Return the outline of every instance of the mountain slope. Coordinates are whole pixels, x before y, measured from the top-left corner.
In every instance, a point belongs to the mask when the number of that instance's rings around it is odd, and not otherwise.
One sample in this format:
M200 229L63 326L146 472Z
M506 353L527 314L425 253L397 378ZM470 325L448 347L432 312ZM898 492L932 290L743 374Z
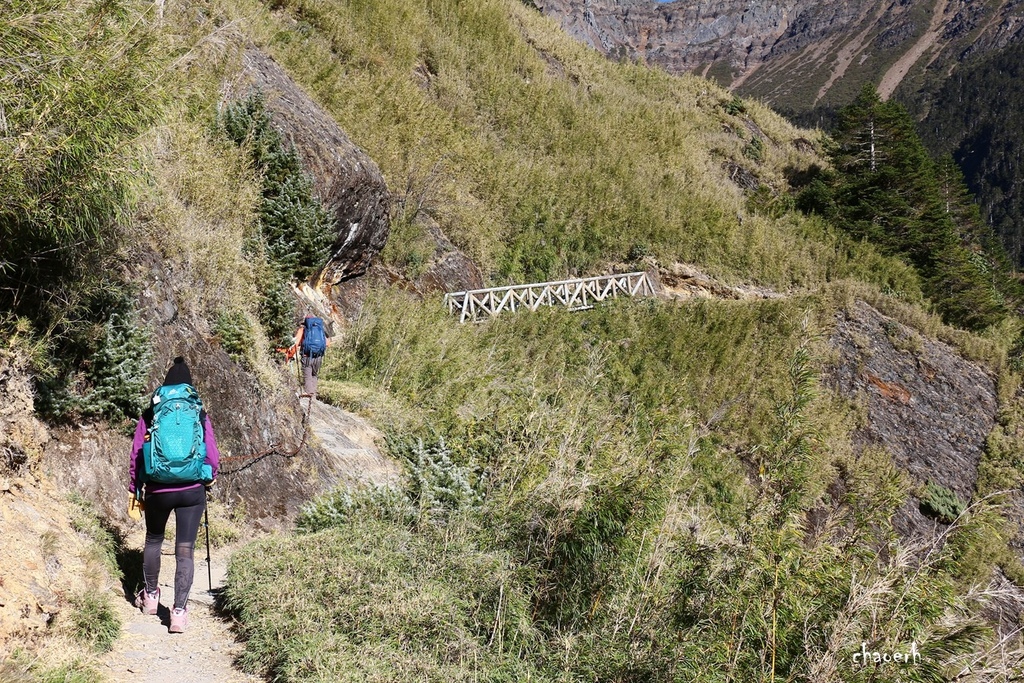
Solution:
M714 77L724 86L741 94L758 97L782 109L805 110L819 104L845 105L866 81L876 83L883 97L888 97L909 79L920 83L925 71L948 71L970 55L990 53L1021 41L1021 8L1014 2L973 3L962 0L936 0L925 3L880 3L869 0L841 3L794 0L768 5L722 1L698 6L682 2L655 3L639 0L622 2L542 0L535 3L542 12L558 19L567 32L610 56L636 59L677 73L696 72Z
M678 73L700 73L745 96L758 98L804 122L832 126L835 109L852 101L865 82L875 85L883 98L894 97L905 104L920 122L919 131L935 153L954 153L991 226L996 230L1017 266L1023 265L1020 204L1012 122L1018 109L1005 98L1016 89L994 73L1020 70L1024 11L1019 3L1006 1L976 3L963 0L936 0L925 3L821 2L794 0L770 5L729 2L695 5L683 2L542 0L535 3L542 12L558 19L567 32L611 57L637 60Z

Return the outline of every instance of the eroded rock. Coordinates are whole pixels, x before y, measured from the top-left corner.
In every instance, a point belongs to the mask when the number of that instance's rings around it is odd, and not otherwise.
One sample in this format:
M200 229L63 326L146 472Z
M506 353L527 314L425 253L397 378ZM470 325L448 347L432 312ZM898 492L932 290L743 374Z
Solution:
M866 423L853 433L854 448L861 450L870 446L882 447L919 487L929 481L953 491L962 502L970 502L975 493L978 467L988 436L996 423L997 401L995 382L984 369L960 356L952 347L922 335L860 301L849 310L841 314L829 343L838 351L838 360L825 382L842 394L862 401L866 408ZM917 499L909 500L893 522L904 536L931 533L936 523L920 514Z

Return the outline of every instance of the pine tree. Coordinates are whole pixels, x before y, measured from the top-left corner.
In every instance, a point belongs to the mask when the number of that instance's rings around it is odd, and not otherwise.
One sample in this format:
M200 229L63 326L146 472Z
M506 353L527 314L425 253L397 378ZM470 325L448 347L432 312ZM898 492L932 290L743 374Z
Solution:
M907 111L897 103L884 101L867 85L852 104L840 112L832 156L836 171L832 194L837 222L855 236L878 244L889 254L905 257L923 275L927 293L948 322L975 328L987 326L1006 314L1001 298L988 274L992 270L985 258L978 257L985 250L979 242L985 233L959 176L945 163L938 164L930 158Z

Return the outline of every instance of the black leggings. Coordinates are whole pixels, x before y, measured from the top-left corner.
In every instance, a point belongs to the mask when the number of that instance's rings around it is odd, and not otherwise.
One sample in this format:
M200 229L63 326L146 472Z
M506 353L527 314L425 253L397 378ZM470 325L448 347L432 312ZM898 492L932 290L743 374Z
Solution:
M203 486L179 491L148 494L145 498L146 540L143 555L143 571L147 591L153 593L157 592L162 546L166 525L171 511L175 510L176 532L175 546L176 566L174 585L174 607L184 609L193 580L194 572L193 552L199 526L206 507L206 495Z

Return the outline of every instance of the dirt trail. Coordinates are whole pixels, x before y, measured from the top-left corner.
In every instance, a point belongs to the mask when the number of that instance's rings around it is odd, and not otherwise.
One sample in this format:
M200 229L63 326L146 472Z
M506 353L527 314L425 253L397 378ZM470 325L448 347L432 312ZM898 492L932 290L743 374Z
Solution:
M242 647L233 634L229 621L219 616L213 609L213 599L208 589L208 577L205 548L196 547L195 578L188 604L189 624L184 634L168 634L169 612L174 596L173 584L175 565L172 541L165 541L160 570L161 607L157 616L144 615L125 600L118 601L124 628L113 650L101 659L108 680L138 683L236 683L264 681L259 677L244 674L233 664ZM213 590L223 586L227 561L235 547L214 548L211 557ZM129 546L141 548L144 535L140 530L128 539Z
M233 664L243 646L234 636L229 621L216 613L208 586L208 576L212 575L213 591L224 586L227 564L231 555L244 541L211 550L211 572L207 570L205 539L201 529L195 552L195 570L193 587L189 597L189 625L184 634L168 634L169 610L173 603L175 562L173 541L165 539L160 570L161 608L157 616L144 615L124 598L118 602L124 627L113 651L104 656L102 661L109 681L129 680L133 683L237 683L265 680L242 672ZM400 467L381 454L376 445L382 437L369 423L354 414L314 400L310 415L312 443L323 449L332 461L331 475L324 475L329 486L362 482L394 483L400 475ZM142 525L138 522L138 528L126 539L127 547L139 550L138 561L140 565L144 536ZM173 514L168 527L168 535L173 539Z

